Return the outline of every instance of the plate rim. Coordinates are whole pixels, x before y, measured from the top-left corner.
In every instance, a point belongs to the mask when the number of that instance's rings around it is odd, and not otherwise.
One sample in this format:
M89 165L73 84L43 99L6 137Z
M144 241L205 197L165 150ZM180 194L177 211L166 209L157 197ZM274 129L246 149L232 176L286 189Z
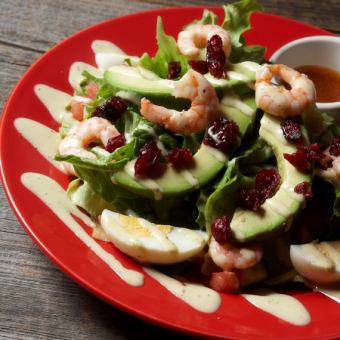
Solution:
M130 305L123 303L114 297L109 296L102 291L98 290L85 278L73 271L53 254L34 233L29 225L21 214L9 189L6 177L4 173L4 165L1 156L3 152L4 144L2 131L4 123L10 114L9 108L21 86L25 79L28 78L38 63L52 54L54 50L58 49L67 43L103 25L111 23L117 24L120 20L124 20L146 14L170 12L175 12L179 10L191 10L189 9L202 10L206 9L213 10L221 10L221 6L187 6L177 7L169 7L149 9L108 19L83 28L62 39L33 61L32 63L20 77L10 92L4 104L0 120L0 180L2 181L5 195L10 206L20 224L31 239L46 256L64 273L71 279L84 288L92 294L119 309L143 320L151 323L159 327L163 327L168 329L190 335L198 336L206 336L221 339L229 334L223 336L213 335L207 331L195 331L187 325L175 325L155 315L146 314L141 310L137 309ZM325 35L334 35L333 33L314 25L306 23L287 17L269 13L262 12L257 14L271 18L271 20L283 19L288 22L292 22L301 25L324 32ZM240 334L232 339L249 339L249 337ZM251 339L263 339L263 335L257 335L251 334ZM322 339L322 337L317 337L309 339ZM303 336L298 339L305 339ZM281 339L276 336L275 339ZM335 333L336 336L340 334Z

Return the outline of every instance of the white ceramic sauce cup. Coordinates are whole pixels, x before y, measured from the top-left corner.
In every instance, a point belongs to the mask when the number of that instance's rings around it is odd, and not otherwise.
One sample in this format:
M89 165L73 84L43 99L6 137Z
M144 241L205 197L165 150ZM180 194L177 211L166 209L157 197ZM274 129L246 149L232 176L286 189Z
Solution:
M328 36L313 36L295 40L283 46L274 53L270 59L271 63L285 64L293 68L305 65L316 65L326 67L340 72L340 37ZM340 115L340 101L336 102L322 103L316 103L317 107L324 112Z

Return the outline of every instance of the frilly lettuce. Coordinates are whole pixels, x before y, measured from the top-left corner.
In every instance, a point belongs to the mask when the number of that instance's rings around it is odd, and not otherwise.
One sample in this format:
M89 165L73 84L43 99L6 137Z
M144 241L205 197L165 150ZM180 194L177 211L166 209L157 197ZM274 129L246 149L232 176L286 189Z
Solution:
M242 35L244 32L251 28L250 19L251 14L255 11L262 11L263 9L261 5L255 0L241 0L241 1L223 6L225 14L225 18L221 26L229 32L232 40L232 51L230 57L230 62L252 61L260 63L263 59L265 51L264 47L257 45L245 45L245 41Z
M189 26L198 25L216 25L218 21L218 19L217 15L213 12L206 9L204 9L203 14L201 19L194 20L194 21L187 25L182 28L185 30L189 28L191 27Z
M251 28L249 17L255 11L261 11L263 10L256 0L241 0L241 1L223 6L225 16L221 26L225 29L229 31L232 41L232 50L229 58L232 63L236 63L246 61L262 62L265 51L264 47L257 45L245 45L245 41L242 35L245 31ZM168 66L170 62L179 61L181 65L181 71L180 76L186 73L189 67L188 62L188 58L180 53L177 46L176 41L173 37L166 34L163 27L162 19L158 16L157 23L157 38L158 50L155 56L153 57L146 53L140 59L139 64L143 67L155 73L162 78L166 78L168 73ZM201 19L195 20L184 27L185 30L196 24L217 24L218 18L215 13L206 9L204 11Z
M176 40L172 36L168 35L164 32L163 23L161 17L157 17L157 32L156 36L157 38L158 50L155 56L151 58L148 53L144 53L139 62L141 66L157 74L162 78L167 78L168 70L168 66L170 62L176 61L180 62L181 66L181 75L185 74L188 68L188 61L186 57L180 53L177 47Z

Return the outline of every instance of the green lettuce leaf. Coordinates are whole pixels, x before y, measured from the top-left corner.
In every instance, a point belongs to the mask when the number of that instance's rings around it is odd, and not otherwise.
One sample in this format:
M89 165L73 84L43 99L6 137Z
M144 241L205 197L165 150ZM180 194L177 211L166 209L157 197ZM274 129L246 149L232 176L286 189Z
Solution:
M225 172L218 182L209 188L205 188L201 190L200 195L196 204L199 213L196 221L202 229L204 226L209 232L211 223L213 222L215 218L225 215L232 217L233 213L237 207L237 191L242 186L248 187L254 183L254 177L245 176L241 169L243 168L247 170L251 164L262 164L272 157L273 153L270 147L261 139L258 138L237 156L230 161L229 161Z
M237 195L238 191L241 186L246 187L251 185L254 181L252 178L244 176L239 172L237 174L231 177L225 177L226 181L225 183L221 182L220 183L217 188L209 197L206 204L204 212L205 216L206 224L206 228L209 233L210 227L213 222L217 217L221 217L225 215L231 219L233 214L237 207ZM228 174L231 175L238 170L232 170L237 166L235 161L227 167L232 169L230 170L228 169Z
M104 209L107 209L119 212L121 212L118 207L113 204L106 201L92 189L90 185L79 178L72 181L68 186L67 193L70 198L74 204L80 207L89 213L93 217L95 218L101 214Z
M92 169L79 167L75 166L75 170L79 177L91 187L95 193L97 193L103 199L111 205L114 206L115 211L124 212L128 210L132 210L142 217L150 217L150 212L149 201L134 194L120 187L112 182L109 172L97 171Z
M164 31L163 25L161 17L157 17L157 35L158 51L154 57L150 57L150 55L146 53L140 58L139 64L143 67L157 74L162 78L167 78L168 70L168 66L170 62L179 61L181 65L181 71L180 75L185 74L188 68L188 61L186 57L180 54L177 47L176 40L171 36L167 35Z
M217 15L213 12L208 10L209 9L204 9L203 14L201 19L197 19L193 21L187 25L183 27L183 30L186 30L190 28L191 26L196 25L207 25L211 24L213 25L217 24L218 19Z
M255 0L242 0L237 2L223 6L225 14L225 17L222 26L224 29L228 30L231 36L233 48L230 57L229 56L230 61L234 63L249 60L247 61L262 62L265 51L265 48L258 45L245 45L245 41L242 35L246 31L251 28L249 17L255 11L262 11L263 9L261 5Z
M83 168L97 171L110 172L122 169L129 160L130 159L126 157L116 161L113 161L114 157L112 153L109 158L95 159L87 158L75 155L56 155L54 160L60 161L64 161L72 164L75 166Z

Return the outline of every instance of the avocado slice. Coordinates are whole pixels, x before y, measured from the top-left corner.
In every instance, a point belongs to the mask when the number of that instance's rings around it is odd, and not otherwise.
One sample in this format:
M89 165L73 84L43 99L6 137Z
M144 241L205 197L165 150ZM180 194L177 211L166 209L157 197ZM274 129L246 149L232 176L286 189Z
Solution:
M233 215L230 225L236 240L240 242L256 241L266 239L290 227L293 218L305 202L305 198L301 195L294 192L295 185L305 181L310 182L312 176L308 173L303 173L299 171L283 157L283 153L294 153L297 149L294 144L286 140L280 127L280 121L269 114L265 113L261 120L259 134L272 148L277 161L279 173L281 177L281 183L279 188L275 195L265 201L260 210L256 212L237 208Z
M172 93L178 81L158 78L148 76L151 72L143 72L142 67L135 67L127 65L116 65L109 68L104 74L105 80L111 85L118 90L130 91L147 98L159 105L173 104L174 100ZM236 93L240 95L251 91L251 83L255 81L255 75L256 63L250 63L252 64L246 62L238 64L234 64L230 66L230 71L227 71L230 75L229 79L218 79L208 74L204 75L214 87L218 94L222 95L224 90L231 89ZM178 101L176 98L177 103L182 105L188 104L187 100Z
M184 169L179 171L173 168L170 164L166 164L165 169L161 176L157 178L139 179L134 176L134 166L135 160L129 161L123 169L112 174L112 181L130 191L145 197L157 199L168 198L180 196L200 188L209 182L221 171L228 161L228 157L218 149L202 144L197 152L193 156L194 162L192 168ZM232 96L233 101L227 105L221 104L220 108L223 115L230 119L232 119L239 125L241 137L243 137L253 123L257 110L253 94L244 97L242 100L237 101L235 95ZM240 110L244 107L237 107L238 102L244 103L248 108L247 113Z

